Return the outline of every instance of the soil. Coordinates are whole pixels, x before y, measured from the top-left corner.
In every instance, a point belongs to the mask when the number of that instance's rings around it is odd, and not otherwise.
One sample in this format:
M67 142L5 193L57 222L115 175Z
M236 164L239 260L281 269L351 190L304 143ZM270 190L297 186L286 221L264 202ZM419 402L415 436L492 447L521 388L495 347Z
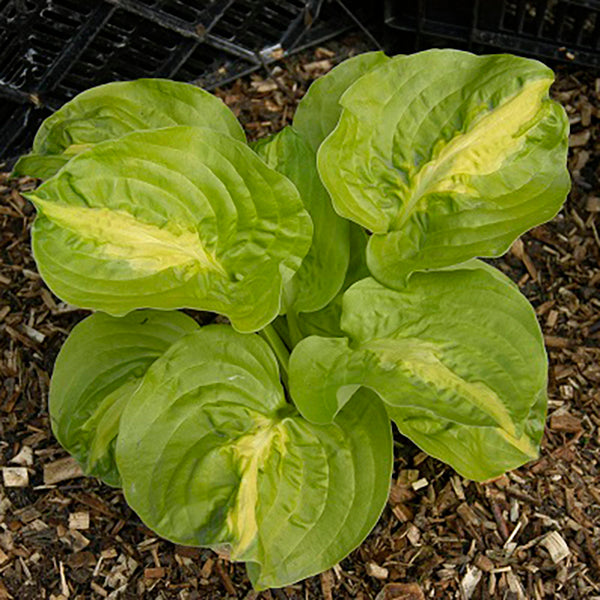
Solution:
M550 361L549 414L540 458L492 482L483 485L464 480L445 465L426 456L396 432L395 473L389 502L376 528L362 546L330 571L286 588L258 593L252 591L243 567L209 550L176 546L153 535L127 506L120 492L84 476L52 436L47 409L48 386L55 358L71 327L88 314L63 303L45 288L31 255L29 233L35 210L20 194L35 187L37 181L0 175L0 466L5 479L0 482L0 599L30 600L71 598L300 600L346 598L387 600L452 599L600 599L600 287L600 190L600 80L588 73L560 71L553 95L567 108L572 126L569 163L574 185L565 207L555 219L523 236L505 257L492 262L515 280L534 306L544 331ZM256 74L217 92L238 115L253 139L289 124L296 105L310 82L347 56L352 43L328 45L282 61L268 73ZM212 317L197 313L203 323Z

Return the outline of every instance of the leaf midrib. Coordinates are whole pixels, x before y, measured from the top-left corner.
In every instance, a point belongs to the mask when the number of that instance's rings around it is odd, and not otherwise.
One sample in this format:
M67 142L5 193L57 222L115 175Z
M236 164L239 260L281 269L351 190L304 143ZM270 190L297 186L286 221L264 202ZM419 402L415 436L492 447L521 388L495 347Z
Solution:
M523 99L524 95L531 93L537 96L537 102L532 103L530 110L523 114L523 118L516 123L517 127L514 135L523 134L523 130L529 129L534 126L537 121L536 116L549 86L553 81L543 78L531 82L475 122L471 129L452 138L441 150L438 156L425 164L416 174L413 180L416 184L408 200L404 203L404 207L392 224L391 230L401 229L406 222L413 214L421 199L437 184L441 183L450 171L457 157L472 145L481 142L490 131L501 126L506 114Z

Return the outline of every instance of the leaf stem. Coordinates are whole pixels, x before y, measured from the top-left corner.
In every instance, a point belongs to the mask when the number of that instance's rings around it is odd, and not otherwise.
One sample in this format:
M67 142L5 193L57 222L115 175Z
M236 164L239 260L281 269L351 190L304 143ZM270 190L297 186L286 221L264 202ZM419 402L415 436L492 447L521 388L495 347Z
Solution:
M304 337L300 329L298 321L298 316L294 309L288 307L286 314L286 319L288 326L290 341L292 348L296 346Z
M281 368L281 378L287 389L288 372L289 358L290 354L286 346L277 333L272 324L270 324L263 328L259 333L267 342L275 354Z

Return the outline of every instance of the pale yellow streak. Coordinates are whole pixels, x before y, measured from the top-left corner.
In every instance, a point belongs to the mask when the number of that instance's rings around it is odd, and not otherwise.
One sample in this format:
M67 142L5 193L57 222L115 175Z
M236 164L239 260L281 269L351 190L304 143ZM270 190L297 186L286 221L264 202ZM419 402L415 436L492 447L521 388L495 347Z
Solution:
M236 540L232 554L233 558L240 557L255 539L258 532L258 526L256 516L256 511L258 504L258 481L259 471L263 466L276 445L281 453L284 453L285 433L280 421L276 423L266 418L261 416L256 419L257 426L255 430L239 439L233 446L233 452L238 461L241 475L241 480L235 504L227 515L227 523L229 531L233 533Z
M69 156L73 156L91 148L95 145L90 143L86 143L84 144L73 144L69 146L63 151L63 155Z
M518 151L525 142L523 129L533 124L552 81L551 79L539 79L526 84L517 94L478 120L470 130L456 136L441 150L437 156L423 167L415 176L412 193L405 203L398 226L406 221L419 201L425 194L433 192L452 191L463 193L473 192L468 185L468 177L475 175L484 175L492 173L499 169L508 156Z
M97 252L101 257L126 261L136 270L152 273L175 267L180 267L196 263L199 269L217 272L226 276L226 271L213 254L205 250L197 233L171 225L170 229L163 228L140 221L126 211L103 208L93 208L63 205L33 197L34 203L49 220L81 237L97 244Z
M497 429L498 433L510 444L524 453L534 459L538 457L538 450L529 437L524 433L519 437L510 434L502 429Z
M416 339L407 338L396 340L373 340L364 345L366 349L375 352L379 359L380 367L385 370L392 370L398 367L402 368L426 383L434 386L439 389L444 389L453 391L491 417L504 430L506 439L517 440L515 427L512 418L498 395L486 385L480 382L467 382L450 369L438 358L439 350L435 345Z

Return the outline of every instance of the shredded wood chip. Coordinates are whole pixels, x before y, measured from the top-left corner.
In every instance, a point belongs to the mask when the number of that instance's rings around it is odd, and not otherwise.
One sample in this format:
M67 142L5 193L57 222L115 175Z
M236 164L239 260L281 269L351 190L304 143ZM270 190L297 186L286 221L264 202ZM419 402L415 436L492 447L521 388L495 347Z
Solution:
M33 466L33 451L31 447L24 445L21 449L18 454L11 459L10 462L16 464L23 466Z
M327 570L320 575L321 590L323 595L324 600L333 600L333 591L334 581L333 576L331 570Z
M389 570L381 566L374 562L368 562L366 568L367 574L378 579L387 579L389 575Z
M461 589L463 593L467 600L471 598L477 587L482 576L482 571L478 567L469 565L466 570L466 572L461 581Z
M23 467L3 467L3 479L5 487L25 487L29 485L29 476L27 468Z
M69 528L77 530L85 530L89 528L90 520L90 516L88 512L77 512L69 514Z
M570 550L561 534L556 531L549 532L540 542L540 545L544 546L548 551L552 560L555 564L563 560L570 555Z
M425 600L425 596L420 586L415 583L390 583L385 585L381 591L376 596L375 600Z
M52 485L60 482L79 477L82 477L84 474L81 468L74 458L71 457L67 457L53 462L44 466L43 475L44 473L44 485Z
M159 579L164 577L166 573L166 569L163 567L152 567L144 569L144 577L148 579Z
M412 485L413 490L417 491L420 489L427 487L429 484L428 480L425 478L421 478L414 482Z

